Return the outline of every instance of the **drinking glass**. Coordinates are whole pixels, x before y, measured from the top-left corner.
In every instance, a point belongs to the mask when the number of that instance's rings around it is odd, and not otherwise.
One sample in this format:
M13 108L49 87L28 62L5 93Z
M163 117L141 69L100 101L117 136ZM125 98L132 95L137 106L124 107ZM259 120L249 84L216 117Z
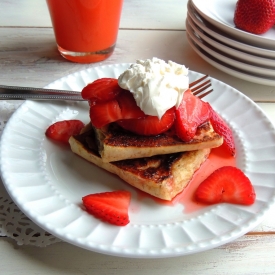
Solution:
M123 0L47 0L47 3L51 19L57 45L58 50L63 57L74 62L85 63L89 63L101 61L107 58L113 53L116 43L120 20L123 3Z

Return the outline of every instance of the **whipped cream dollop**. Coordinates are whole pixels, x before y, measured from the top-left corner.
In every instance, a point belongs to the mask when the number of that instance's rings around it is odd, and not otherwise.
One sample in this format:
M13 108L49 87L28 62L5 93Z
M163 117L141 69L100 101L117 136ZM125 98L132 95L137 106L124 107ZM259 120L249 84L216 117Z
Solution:
M168 63L158 58L151 58L153 59L141 60L137 60L135 64L133 64L123 73L119 76L118 81L120 87L129 90L133 95L137 104L145 114L159 117L159 120L166 111L174 106L178 107L183 97L184 92L188 89L189 85L188 69L183 65L178 64L172 61L168 61Z

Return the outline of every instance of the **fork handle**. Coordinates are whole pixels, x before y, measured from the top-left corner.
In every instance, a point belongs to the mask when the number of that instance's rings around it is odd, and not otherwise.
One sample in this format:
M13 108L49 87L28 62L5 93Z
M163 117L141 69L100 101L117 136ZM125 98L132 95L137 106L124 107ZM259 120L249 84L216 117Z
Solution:
M59 90L50 89L38 88L25 87L11 86L0 85L0 99L11 100L22 100L26 99L41 100L65 100L82 101L84 100L81 96L80 92L75 91Z

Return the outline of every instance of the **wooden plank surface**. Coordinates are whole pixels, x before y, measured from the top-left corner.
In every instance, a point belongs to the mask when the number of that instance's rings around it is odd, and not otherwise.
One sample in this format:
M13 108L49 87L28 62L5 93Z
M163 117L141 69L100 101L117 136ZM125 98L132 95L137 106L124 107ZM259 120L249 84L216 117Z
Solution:
M163 0L154 1L142 0L124 0L120 25L120 28L127 29L171 29L180 30L185 29L185 22L187 7L187 0L175 0L171 1ZM25 27L51 27L51 22L47 7L46 0L0 0L0 26Z
M215 274L222 275L237 275L241 274L252 275L275 274L275 240L274 235L246 235L231 243L218 248L196 254L179 257L163 259L130 259L103 255L85 250L66 243L59 243L43 248L39 248L31 246L16 247L11 240L0 238L0 252L1 264L0 275L28 275L32 274L39 275L71 275L96 274L105 275L150 275L154 274L163 275L180 275L184 274L193 275L211 275Z
M166 60L172 60L181 64L185 64L189 69L200 73L207 74L224 82L237 89L252 99L259 102L275 102L275 87L256 84L231 76L221 71L210 65L197 55L189 45L187 40L185 31L134 30L120 30L115 51L110 58L103 62L92 64L80 64L72 63L63 59L57 51L53 32L51 28L0 28L0 70L0 83L3 85L11 85L15 84L24 86L33 85L41 88L55 80L74 72L94 66L130 62L134 62L138 59L143 59L157 57Z
M172 60L179 63L184 64L192 70L210 75L234 87L255 101L269 117L275 126L275 87L260 85L238 79L220 71L207 63L196 54L189 45L186 38L185 28L186 6L187 0L159 1L137 0L125 0L123 10L117 44L114 54L110 58L103 62L95 64L78 64L69 62L63 59L57 51L45 0L0 0L0 83L6 85L17 85L42 87L57 79L77 71L98 65L133 62L137 59L151 58L155 56L165 60ZM244 236L226 245L198 254L166 259L127 259L97 254L62 242L43 248L32 246L16 246L13 240L4 237L0 238L0 254L1 262L0 275L34 274L38 275L61 274L146 274L201 274L205 275L212 274L226 275L243 274L275 274L275 224L273 207L260 225Z

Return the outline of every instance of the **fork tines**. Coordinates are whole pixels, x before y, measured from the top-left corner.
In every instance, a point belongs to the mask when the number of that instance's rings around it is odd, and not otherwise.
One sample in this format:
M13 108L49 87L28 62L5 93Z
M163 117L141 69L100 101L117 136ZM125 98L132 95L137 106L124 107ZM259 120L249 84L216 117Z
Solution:
M205 96L213 91L213 89L209 90L206 90L211 87L211 80L206 78L209 76L207 74L199 79L189 84L189 87L193 94L199 96L197 97L201 98ZM201 92L204 92L202 95Z

